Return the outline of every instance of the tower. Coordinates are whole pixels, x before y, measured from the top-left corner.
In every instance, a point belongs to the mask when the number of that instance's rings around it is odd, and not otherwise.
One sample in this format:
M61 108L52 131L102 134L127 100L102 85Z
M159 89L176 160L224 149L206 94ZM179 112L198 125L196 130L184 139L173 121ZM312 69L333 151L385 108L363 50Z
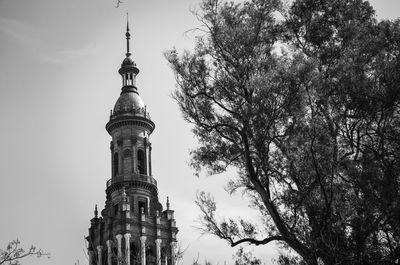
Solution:
M88 245L89 265L150 265L175 265L176 235L178 231L174 218L174 211L170 209L168 197L165 211L158 199L157 181L152 177L151 145L149 138L154 129L155 125L151 119L144 103L139 94L136 84L136 80L139 70L131 57L129 45L130 38L129 23L127 23L126 36L127 48L126 57L123 61L118 72L122 78L122 87L120 95L113 109L110 114L110 118L106 125L106 129L112 139L110 144L111 158L111 177L106 183L106 201L100 217L96 206L89 230L89 234L86 238Z

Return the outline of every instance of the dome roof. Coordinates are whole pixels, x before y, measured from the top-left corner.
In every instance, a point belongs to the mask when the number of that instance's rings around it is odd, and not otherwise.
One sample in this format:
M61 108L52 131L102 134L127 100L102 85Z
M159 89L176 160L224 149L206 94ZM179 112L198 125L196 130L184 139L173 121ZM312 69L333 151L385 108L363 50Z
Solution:
M121 65L121 67L118 72L122 75L123 74L128 73L132 73L136 75L139 73L139 69L136 67L136 63L134 61L130 56L130 53L127 53L127 56L123 61Z
M145 106L144 102L138 94L134 92L125 92L127 93L122 93L118 99L114 107L114 113L123 112L127 112L138 111L142 110Z
M125 66L136 66L136 64L130 56L127 56L123 61L121 65L122 67Z

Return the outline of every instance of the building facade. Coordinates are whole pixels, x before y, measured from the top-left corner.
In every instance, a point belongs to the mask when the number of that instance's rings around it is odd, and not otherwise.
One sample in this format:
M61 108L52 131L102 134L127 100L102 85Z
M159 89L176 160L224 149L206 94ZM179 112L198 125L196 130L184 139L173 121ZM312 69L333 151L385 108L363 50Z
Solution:
M106 183L106 201L100 217L96 206L87 237L89 261L89 265L138 265L174 265L176 261L175 255L176 247L176 235L178 231L174 217L174 211L170 209L168 197L165 211L158 199L157 181L152 175L152 163L151 156L152 146L149 139L156 125L151 120L144 103L139 95L135 80L140 71L131 57L129 49L130 32L127 24L126 40L127 44L126 57L123 61L118 72L122 78L122 87L120 95L111 113L106 128L112 139L110 144L112 176Z

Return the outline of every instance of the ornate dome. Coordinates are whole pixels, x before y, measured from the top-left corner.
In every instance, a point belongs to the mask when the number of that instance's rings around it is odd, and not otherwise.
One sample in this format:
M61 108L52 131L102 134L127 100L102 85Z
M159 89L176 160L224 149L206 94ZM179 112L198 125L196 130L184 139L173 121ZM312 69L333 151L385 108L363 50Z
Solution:
M125 112L130 112L135 111L139 112L143 110L145 108L145 104L141 98L137 93L133 92L125 92L127 93L122 93L118 99L114 107L114 113Z
M127 56L123 61L121 65L121 67L128 66L136 66L136 64L130 56Z

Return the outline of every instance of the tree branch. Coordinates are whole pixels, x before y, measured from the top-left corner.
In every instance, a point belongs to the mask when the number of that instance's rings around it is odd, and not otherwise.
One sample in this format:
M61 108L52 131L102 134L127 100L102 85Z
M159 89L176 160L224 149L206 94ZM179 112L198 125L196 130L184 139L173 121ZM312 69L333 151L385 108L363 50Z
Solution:
M259 240L251 238L246 238L235 241L232 241L231 246L233 247L240 244L247 242L248 243L253 244L257 246L260 245L264 245L270 243L268 242L277 241L284 241L284 239L282 236L276 235L278 236L273 236L262 239L264 240Z

